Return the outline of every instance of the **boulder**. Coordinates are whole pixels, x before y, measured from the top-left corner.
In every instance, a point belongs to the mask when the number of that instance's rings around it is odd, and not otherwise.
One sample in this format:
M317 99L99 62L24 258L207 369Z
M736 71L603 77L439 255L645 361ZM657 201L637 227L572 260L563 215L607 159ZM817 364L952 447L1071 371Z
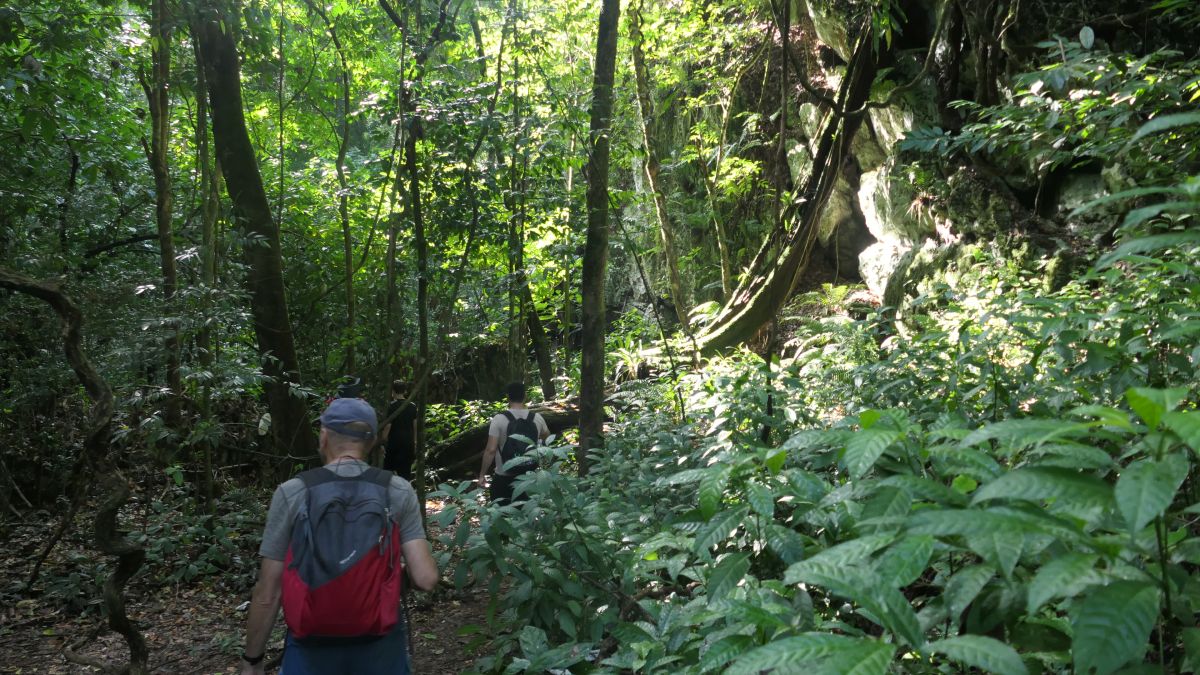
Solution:
M911 206L918 192L907 176L897 175L890 161L879 168L862 174L858 191L858 202L866 227L877 240L896 240L911 245L933 234L933 228L912 215Z
M864 282L876 297L883 298L891 278L897 270L907 265L907 259L910 259L913 251L912 245L893 238L888 238L877 242L865 248L858 256L858 271Z

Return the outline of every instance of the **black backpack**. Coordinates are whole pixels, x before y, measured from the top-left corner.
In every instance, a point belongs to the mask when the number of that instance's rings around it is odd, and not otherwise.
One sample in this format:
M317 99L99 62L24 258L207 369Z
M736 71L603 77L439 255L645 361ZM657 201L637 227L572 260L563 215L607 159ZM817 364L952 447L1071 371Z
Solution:
M537 460L531 457L519 464L506 469L503 468L508 462L523 455L533 447L537 445L540 435L539 430L533 418L535 414L531 412L526 418L518 418L506 409L502 414L508 419L507 436L504 444L500 451L502 470L506 471L507 475L519 475L537 468Z

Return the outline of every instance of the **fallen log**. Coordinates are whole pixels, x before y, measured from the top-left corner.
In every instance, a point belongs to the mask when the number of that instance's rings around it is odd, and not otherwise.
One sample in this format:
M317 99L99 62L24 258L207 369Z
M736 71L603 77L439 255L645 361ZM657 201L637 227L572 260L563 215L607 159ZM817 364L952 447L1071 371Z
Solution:
M488 437L489 422L475 426L429 448L427 455L427 466L436 471L441 479L459 479L476 477ZM530 406L533 411L543 416L552 435L560 435L564 430L578 426L578 402L574 400L549 402Z

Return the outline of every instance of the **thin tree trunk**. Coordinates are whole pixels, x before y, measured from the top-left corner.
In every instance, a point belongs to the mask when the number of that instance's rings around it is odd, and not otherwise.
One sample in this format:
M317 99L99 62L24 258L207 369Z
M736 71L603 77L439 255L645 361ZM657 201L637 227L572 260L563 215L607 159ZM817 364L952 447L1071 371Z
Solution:
M581 366L579 474L585 476L589 468L589 453L603 446L605 366L604 344L605 332L605 311L604 282L607 264L609 235L608 180L614 79L620 5L619 0L602 0L598 31L589 140L590 149L587 166L587 194L588 222L581 283L583 320Z
M422 210L420 187L420 173L417 155L417 141L420 134L420 123L415 114L411 119L409 132L405 144L405 156L409 185L407 205L409 217L413 225L417 264L418 360L419 367L423 372L429 369L430 359L428 335L428 247ZM417 417L416 447L424 448L425 421L423 412L427 404L427 388L423 382L416 392L416 402L419 413ZM418 453L414 463L414 474L418 495L423 505L425 492L424 475L424 453Z
M216 150L232 204L234 220L251 239L244 250L248 267L247 282L251 299L251 307L262 364L276 450L282 454L306 456L316 452L316 438L303 399L292 394L292 386L300 383L299 365L293 337L283 276L279 231L275 224L246 126L241 95L239 57L233 35L227 31L237 23L227 14L222 21L210 16L200 20L194 31L200 46L205 67Z
M164 308L168 315L175 316L179 310L174 304L178 285L172 223L172 186L169 168L170 118L170 104L168 86L172 32L166 0L152 0L151 30L154 39L152 45L152 81L148 82L142 77L142 84L147 97L152 129L152 139L146 153L154 176L155 186L155 209L163 284ZM165 420L168 427L178 430L182 427L180 400L182 393L182 383L180 371L180 340L177 326L171 325L166 342L168 395L165 402Z
M644 52L644 43L642 11L644 0L638 0L637 4L631 7L630 38L634 65L637 95L640 112L640 125L645 152L644 171L654 203L654 209L659 227L660 240L668 273L670 295L675 308L676 315L685 332L689 332L688 319L690 308L684 291L674 239L674 232L668 215L666 200L659 180L660 164L654 136L654 113L649 81L649 75Z
M353 284L354 268L353 243L348 209L349 195L349 185L345 167L350 137L350 103L351 95L350 70L343 46L333 22L321 6L311 0L307 0L308 7L322 19L330 36L341 65L339 77L342 95L339 119L340 123L338 152L335 167L339 188L339 215L343 237L344 275L347 315L344 337L345 351L343 359L343 370L347 373L354 373L356 368L355 324L356 320L355 294Z
M426 427L427 381L431 369L428 339L428 258L426 235L421 211L419 169L417 154L417 141L421 134L419 117L414 114L411 118L405 141L405 160L410 186L407 206L413 222L415 245L417 249L418 293L418 345L420 373L414 384L417 408L416 453L414 464L415 485L423 515L425 503L425 455L424 451ZM415 111L412 85L422 79L427 61L439 44L448 38L447 28L453 26L461 1L451 9L451 0L439 0L437 19L423 48L414 54L413 60L416 70L408 84L401 86L401 105L404 110ZM378 0L381 7L403 35L407 36L406 20L399 15L387 0Z
M508 354L510 366L510 379L523 382L527 369L524 345L524 326L521 320L524 306L521 288L524 281L523 268L523 249L519 232L521 223L523 200L522 183L518 168L518 155L522 152L525 139L521 116L520 83L521 79L520 60L519 4L515 0L512 4L514 13L513 34L512 114L511 127L514 137L513 151L509 159L509 188L505 197L506 207L510 215L508 222L508 261L509 343Z
M562 374L569 379L572 360L571 339L574 319L573 314L573 307L574 287L572 269L572 265L567 265L565 269L566 274L563 283L563 304L561 326L563 350ZM574 164L568 160L565 175L565 188L567 211L567 227L573 231L575 224L575 213L573 207L575 201L573 196L574 182ZM576 150L577 138L576 134L572 130L569 146L569 156L573 158Z
M202 288L201 311L203 316L211 316L212 297L216 284L217 249L216 234L216 224L219 207L219 178L210 153L208 107L206 97L206 82L199 49L195 47L196 65L196 132L197 162L200 172L200 205L201 227L200 275ZM214 364L217 347L213 326L206 321L197 334L197 346L201 365L208 370ZM215 497L215 482L213 472L213 447L207 445L204 449L205 477L204 486L206 501L211 512ZM210 378L203 382L200 400L200 412L202 416L210 415L212 386Z
M63 269L66 270L69 217L78 183L78 175L80 167L80 158L77 152L68 144L67 148L70 162L70 169L65 193L62 201L59 205L58 234L59 252L63 260Z

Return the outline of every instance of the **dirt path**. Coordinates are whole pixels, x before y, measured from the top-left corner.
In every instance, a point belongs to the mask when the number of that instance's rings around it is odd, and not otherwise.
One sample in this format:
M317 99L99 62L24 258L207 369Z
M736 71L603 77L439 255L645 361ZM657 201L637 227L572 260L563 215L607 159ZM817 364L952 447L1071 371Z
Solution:
M73 606L51 607L37 599L26 598L19 591L48 528L44 523L27 523L13 526L0 548L5 554L0 560L0 675L96 673L100 670L85 663L124 663L128 653L122 638L108 629L98 610L98 600L83 594ZM128 610L148 641L152 673L216 674L234 672L243 646L246 611L238 609L248 598L248 591L238 591L217 577L205 577L200 582L174 587L155 587L135 582L127 595ZM456 591L443 588L425 596L417 595L412 614L415 672L424 675L452 675L468 670L475 656L464 651L472 637L459 635L460 627L483 623L488 599L486 591ZM91 581L85 578L92 553L77 530L59 545L45 567L40 588L56 583L86 585ZM282 629L277 626L269 652L276 656L283 645ZM430 504L431 513L440 505Z

